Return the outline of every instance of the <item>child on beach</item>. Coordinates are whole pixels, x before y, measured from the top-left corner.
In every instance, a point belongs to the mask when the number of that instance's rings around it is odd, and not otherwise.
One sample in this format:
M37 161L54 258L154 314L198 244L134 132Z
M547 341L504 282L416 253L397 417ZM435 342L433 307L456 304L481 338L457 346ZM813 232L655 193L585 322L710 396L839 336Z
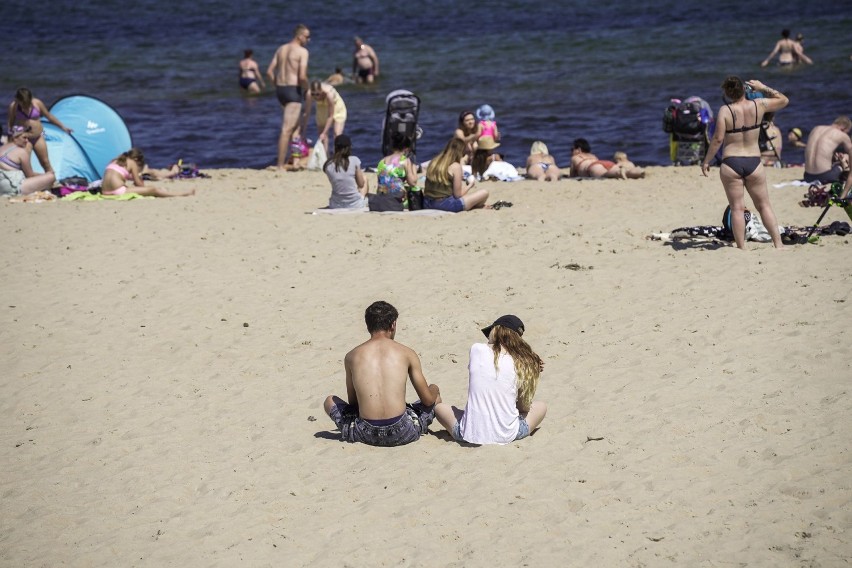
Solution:
M455 440L478 444L506 444L526 437L538 427L545 417L547 408L545 403L533 400L543 366L542 360L522 338L525 330L522 320L513 315L503 315L481 332L488 338L488 343L475 343L470 350L468 399L464 411L445 403L438 403L435 408L435 416Z
M478 138L489 136L499 143L500 139L500 134L495 117L495 113L493 109L490 105L484 104L479 107L476 112L476 116L479 122L477 129Z
M134 193L145 196L162 197L177 197L194 195L195 189L173 192L159 188L145 186L141 173L145 163L144 155L138 148L132 148L123 153L107 165L104 174L101 187L101 194L108 196L119 196L128 193ZM134 185L132 189L128 189L127 184L131 179Z
M361 160L357 157L351 155L352 148L350 139L347 135L341 134L334 139L334 154L323 164L323 170L326 174L332 186L332 192L329 200L328 209L358 209L366 207L368 203L366 196L369 190L368 182L361 168Z
M294 131L290 144L290 156L284 168L287 171L300 171L307 168L312 150L305 139L301 137L298 131Z
M613 159L617 168L617 176L608 175L613 171L607 172L607 177L618 177L622 179L637 179L646 177L644 169L638 167L628 159L626 153L619 151L614 153Z

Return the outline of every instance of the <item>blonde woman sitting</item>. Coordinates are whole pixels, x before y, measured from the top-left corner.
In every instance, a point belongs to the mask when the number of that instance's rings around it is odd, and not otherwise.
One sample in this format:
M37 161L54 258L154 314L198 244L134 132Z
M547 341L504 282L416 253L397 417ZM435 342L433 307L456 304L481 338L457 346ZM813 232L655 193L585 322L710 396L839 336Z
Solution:
M540 181L551 181L558 180L561 174L560 170L556 164L553 156L549 154L547 146L541 141L534 141L531 147L530 153L526 163L526 174L528 178Z
M470 348L468 400L464 410L439 402L435 408L435 415L438 420L456 440L476 444L506 444L526 437L538 427L545 417L547 408L545 403L533 400L543 366L542 360L522 338L524 331L523 321L513 315L504 315L482 330L489 343L476 343Z

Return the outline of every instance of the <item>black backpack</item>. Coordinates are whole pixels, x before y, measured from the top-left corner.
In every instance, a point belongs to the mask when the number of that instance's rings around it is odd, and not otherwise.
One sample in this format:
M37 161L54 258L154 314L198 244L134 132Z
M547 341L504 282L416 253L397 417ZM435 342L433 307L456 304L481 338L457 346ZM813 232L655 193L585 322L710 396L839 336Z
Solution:
M701 120L701 105L699 101L684 101L677 105L673 111L672 131L677 134L694 135L702 133L704 129L704 125Z

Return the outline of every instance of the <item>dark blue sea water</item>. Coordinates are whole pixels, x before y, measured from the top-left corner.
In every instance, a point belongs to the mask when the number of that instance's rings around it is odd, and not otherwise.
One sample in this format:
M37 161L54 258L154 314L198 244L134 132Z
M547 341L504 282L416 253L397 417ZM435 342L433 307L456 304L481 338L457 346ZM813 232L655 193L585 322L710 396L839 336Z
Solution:
M204 167L264 167L274 162L281 110L271 90L254 99L243 96L237 86L237 62L250 46L264 71L277 47L291 38L294 26L302 21L311 28L309 76L323 80L336 66L351 69L352 35L360 35L378 51L383 75L377 85L340 87L350 113L347 127L357 154L369 165L381 157L381 128L387 92L400 88L410 89L422 98L420 122L425 134L416 147L420 160L431 158L453 133L459 112L487 102L496 109L506 159L522 166L532 140L543 139L560 164L569 162L571 140L584 136L602 158L622 149L637 163L668 164L668 139L661 129L662 112L671 97L702 96L716 110L721 103L719 84L728 73L758 79L790 96L790 106L776 116L781 129L828 123L839 114L852 114L852 0L831 2L759 0L694 3L675 1L550 2L429 0L409 4L388 0L302 2L210 0L182 3L154 0L116 1L53 0L11 4L4 9L5 51L0 61L0 94L9 102L18 86L27 86L48 105L68 94L88 94L108 102L125 118L134 141L154 166L163 167L180 157ZM759 66L785 27L804 34L806 52L816 63L791 70ZM801 162L801 152L785 151L785 159Z

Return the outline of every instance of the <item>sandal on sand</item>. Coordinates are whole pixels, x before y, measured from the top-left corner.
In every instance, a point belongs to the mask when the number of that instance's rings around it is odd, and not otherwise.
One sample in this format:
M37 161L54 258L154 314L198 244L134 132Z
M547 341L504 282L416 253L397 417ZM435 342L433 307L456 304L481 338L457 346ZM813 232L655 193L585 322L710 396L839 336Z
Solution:
M492 209L499 210L500 208L507 207L512 207L513 203L507 201L501 200L500 200L491 205Z

